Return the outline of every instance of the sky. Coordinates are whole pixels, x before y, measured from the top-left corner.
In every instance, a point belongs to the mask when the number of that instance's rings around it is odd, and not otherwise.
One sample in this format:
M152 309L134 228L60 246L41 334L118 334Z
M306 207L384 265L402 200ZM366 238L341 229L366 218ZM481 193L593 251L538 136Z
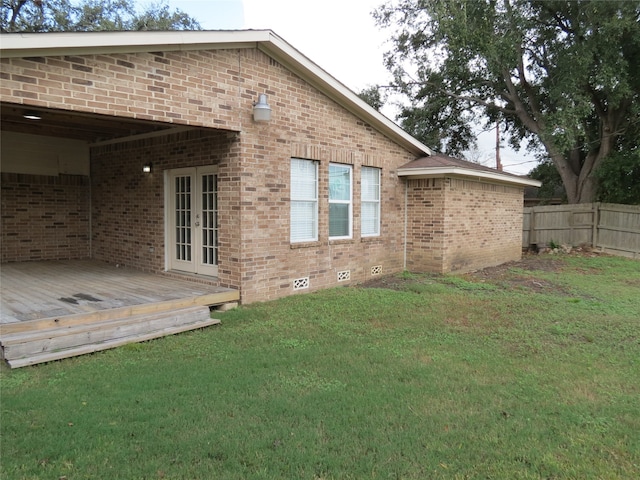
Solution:
M388 40L392 33L377 26L371 14L385 0L168 0L169 7L180 9L199 21L202 27L207 30L226 29L267 29L271 30L319 66L356 93L371 85L388 84L391 77L383 63L383 55L389 49ZM523 151L516 152L507 147L506 142L502 140L500 154L504 170L511 173L524 174L531 170L537 163ZM495 167L495 130L479 135L477 151L469 155L487 166ZM394 121L394 109L384 109L384 113Z

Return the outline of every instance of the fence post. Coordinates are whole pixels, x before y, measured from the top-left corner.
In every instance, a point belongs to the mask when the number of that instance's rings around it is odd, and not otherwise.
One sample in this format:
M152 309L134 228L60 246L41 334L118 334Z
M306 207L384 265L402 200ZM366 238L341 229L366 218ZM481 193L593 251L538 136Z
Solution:
M537 244L537 240L535 232L535 206L531 208L530 214L529 241L529 246Z
M592 217L593 221L592 230L592 248L596 249L598 242L598 229L600 218L600 209L601 203L597 202L593 204L593 213Z

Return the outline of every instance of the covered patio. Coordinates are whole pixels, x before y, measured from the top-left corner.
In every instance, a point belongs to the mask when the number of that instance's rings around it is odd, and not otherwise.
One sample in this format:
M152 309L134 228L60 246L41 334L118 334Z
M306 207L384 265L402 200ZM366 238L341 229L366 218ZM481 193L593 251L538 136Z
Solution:
M51 261L6 263L1 266L0 324L0 341L3 357L13 368L92 352L125 344L203 327L217 322L210 318L209 307L239 301L239 291L221 287L198 277L174 273L154 274L93 260Z

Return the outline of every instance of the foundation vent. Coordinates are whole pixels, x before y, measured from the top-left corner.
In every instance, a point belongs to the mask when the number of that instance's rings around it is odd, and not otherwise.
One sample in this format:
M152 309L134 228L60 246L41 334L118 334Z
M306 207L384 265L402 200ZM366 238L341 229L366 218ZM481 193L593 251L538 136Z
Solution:
M348 271L342 271L337 273L337 281L339 282L346 281L350 280L350 270L346 270Z
M293 290L299 290L309 288L309 277L302 277L304 278L294 279L293 282Z
M374 276L382 274L382 265L371 266L371 275Z

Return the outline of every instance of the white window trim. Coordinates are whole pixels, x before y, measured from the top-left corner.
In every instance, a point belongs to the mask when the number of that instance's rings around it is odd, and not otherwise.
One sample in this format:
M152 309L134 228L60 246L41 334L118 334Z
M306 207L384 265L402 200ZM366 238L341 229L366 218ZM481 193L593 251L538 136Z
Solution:
M363 166L361 170L361 231L362 232L364 231L363 225L365 220L364 214L364 210L362 207L365 204L375 204L377 208L377 223L375 232L366 234L365 233L361 233L362 237L373 237L380 236L381 214L381 168ZM365 169L377 171L378 177L378 196L377 200L364 200L364 194L365 190L364 185L362 171L367 170Z
M343 168L349 170L349 200L331 200L331 195L329 190L329 211L331 204L348 204L348 234L344 236L329 236L329 240L351 239L353 235L353 166L348 164L330 163L330 168L333 166ZM330 178L329 180L329 189L330 187ZM330 217L329 219L329 225L330 223Z
M291 202L290 211L290 243L297 243L314 242L318 241L318 220L319 216L318 211L318 185L319 181L318 170L318 161L298 158L293 158L290 160L309 162L313 164L315 168L315 186L314 199L310 199L306 198L302 199L298 199L294 197L293 189L290 184L290 204ZM315 224L313 228L315 235L311 237L302 239L292 239L293 231L293 225L292 210L294 202L303 202L307 203L312 202L314 203L314 216ZM292 161L290 161L290 181L293 183Z

